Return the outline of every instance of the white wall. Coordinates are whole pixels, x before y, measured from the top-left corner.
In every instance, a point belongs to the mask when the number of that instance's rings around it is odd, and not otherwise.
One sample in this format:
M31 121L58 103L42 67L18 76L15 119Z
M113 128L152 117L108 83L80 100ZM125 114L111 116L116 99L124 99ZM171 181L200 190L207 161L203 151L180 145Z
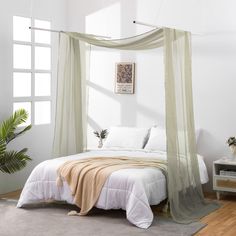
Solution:
M68 0L68 26L70 30L115 37L127 37L150 29L146 27L133 25L132 21L137 20L153 24L178 28L192 31L194 33L204 33L203 35L193 36L192 44L193 48L193 82L194 104L196 127L202 129L198 146L199 153L205 156L210 177L212 170L212 162L224 155L231 155L225 143L228 136L236 134L235 120L236 116L236 101L233 95L236 87L236 72L235 68L236 54L236 16L234 12L236 2L232 0L223 1L217 0L200 1L196 0L149 0L136 0L132 1L122 0L90 0L86 1ZM96 140L93 136L92 130L100 128L106 128L113 125L148 126L155 124L164 125L165 116L164 109L164 91L162 50L158 49L151 52L127 52L113 51L93 48L91 56L91 72L89 85L89 120L88 143L90 147L97 145ZM116 95L113 91L114 85L115 63L121 61L134 61L136 65L136 91L134 95ZM207 186L208 190L212 189L211 181Z
M48 19L52 21L52 28L63 29L67 28L70 30L105 35L115 38L125 37L144 32L150 28L132 24L133 19L159 25L200 32L212 33L201 36L193 36L193 79L194 103L196 126L202 130L198 147L199 151L204 157L211 175L212 161L224 155L229 155L229 151L225 143L226 137L236 134L236 127L234 123L236 117L234 93L236 72L235 68L236 54L236 16L234 12L236 5L234 0L150 0L67 0L32 0L34 7L33 13L35 17ZM149 126L155 124L164 125L165 118L164 105L164 79L162 50L158 49L148 52L122 52L93 48L91 59L91 75L88 83L89 91L89 118L88 143L90 147L97 146L97 140L93 137L92 130L100 128L106 128L112 125ZM0 16L0 121L12 114L12 15L30 16L30 0L0 0L1 5ZM12 146L16 149L27 147L33 160L27 168L11 176L0 174L0 193L10 191L21 187L35 164L51 157L53 130L53 124L49 126L36 126L27 134L19 138ZM132 61L136 63L136 86L134 95L118 95L113 92L114 87L115 63L121 61ZM54 84L56 69L56 34L53 34L54 59L53 72ZM207 189L212 189L210 183Z
M0 0L1 9L0 10L0 119L1 121L12 114L12 95L13 91L12 86L12 53L12 23L13 15L17 15L21 16L30 17L32 12L33 17L40 19L50 20L52 23L52 28L59 28L57 29L65 28L66 20L66 0L20 0L7 0L9 1ZM24 170L12 175L0 174L0 194L21 188L25 182L33 167L38 163L44 160L51 158L51 152L53 132L53 121L51 125L46 125L34 126L28 133L14 141L11 145L10 148L18 150L25 147L29 148L29 154L33 160ZM52 34L52 59L53 63L52 68L53 94L53 110L54 112L55 94L55 80L57 60L57 34ZM33 10L31 13L30 7L31 1L33 4ZM52 115L52 121L55 119Z

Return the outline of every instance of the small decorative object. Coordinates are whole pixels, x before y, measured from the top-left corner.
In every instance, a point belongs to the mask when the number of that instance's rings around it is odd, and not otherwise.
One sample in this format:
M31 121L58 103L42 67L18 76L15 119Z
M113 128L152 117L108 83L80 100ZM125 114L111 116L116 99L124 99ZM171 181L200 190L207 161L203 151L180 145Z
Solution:
M98 148L101 148L103 145L103 141L107 136L108 132L107 129L103 129L105 130L98 131L94 131L95 136L99 139L99 143Z
M230 137L229 139L228 137L227 143L231 150L234 157L235 159L236 157L236 138L234 137Z
M31 129L31 125L29 125L25 127L21 130L17 130L17 132L15 132L16 128L21 124L26 122L28 115L28 113L23 109L22 109L15 111L14 114L0 124L0 172L11 174L16 172L20 170L26 166L26 164L32 159L25 153L27 152L27 148L23 148L23 149L19 151L7 150L7 144L19 136L23 134L27 131Z
M135 63L123 62L125 63L116 63L116 74L115 89L115 93L122 94L133 94L134 92L134 81L135 67Z

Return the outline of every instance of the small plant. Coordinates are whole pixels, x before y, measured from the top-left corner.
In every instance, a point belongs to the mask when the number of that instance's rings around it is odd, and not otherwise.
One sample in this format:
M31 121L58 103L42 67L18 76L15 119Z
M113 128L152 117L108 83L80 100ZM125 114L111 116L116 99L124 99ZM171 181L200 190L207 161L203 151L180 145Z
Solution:
M228 138L228 139L226 143L228 144L229 148L231 145L236 146L236 138L235 137L232 137Z
M4 173L8 173L9 174L14 173L24 168L26 165L31 159L26 153L27 152L27 148L25 148L19 151L12 151L14 150L8 151L7 148L7 144L19 136L23 134L27 131L31 129L32 126L30 125L27 126L18 132L15 132L16 129L20 124L25 123L28 117L28 113L23 109L18 109L20 110L15 111L14 114L0 124L0 171Z
M103 144L103 139L105 139L107 137L108 133L107 129L106 129L99 131L95 131L93 132L98 139L99 139L99 143L98 147L101 148Z
M231 150L232 153L235 158L236 156L236 138L235 137L232 137L228 138L227 142L226 142Z

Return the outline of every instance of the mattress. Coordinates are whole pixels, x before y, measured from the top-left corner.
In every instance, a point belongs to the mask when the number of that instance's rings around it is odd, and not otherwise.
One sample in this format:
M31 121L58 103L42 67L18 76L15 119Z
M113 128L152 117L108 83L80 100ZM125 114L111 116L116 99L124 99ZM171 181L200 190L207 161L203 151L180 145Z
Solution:
M126 216L129 222L141 228L148 228L151 224L153 220L153 214L150 205L156 205L167 198L166 183L166 179L162 171L156 168L149 168L135 169L124 169L113 172L106 181L103 187L98 200L95 206L102 209L122 209L126 211ZM100 149L79 154L53 159L45 161L36 166L30 175L24 187L17 205L17 207L23 207L29 204L48 201L48 200L65 201L70 204L74 204L73 197L68 185L65 181L62 187L57 187L56 182L57 175L56 171L60 165L69 160L75 160L85 158L89 158L97 156L106 157L126 156L130 157L134 157L166 159L166 153L162 152L151 152L143 150L108 150ZM208 176L206 167L202 157L198 156L201 181L202 184L208 182Z

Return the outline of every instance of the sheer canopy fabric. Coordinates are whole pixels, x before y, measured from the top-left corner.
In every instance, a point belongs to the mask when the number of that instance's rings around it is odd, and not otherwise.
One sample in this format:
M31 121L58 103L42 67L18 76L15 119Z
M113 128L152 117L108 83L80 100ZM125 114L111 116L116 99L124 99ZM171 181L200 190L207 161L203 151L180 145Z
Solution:
M65 33L75 39L80 40L93 45L102 47L118 49L123 50L143 50L152 49L156 48L161 47L164 45L164 30L162 29L156 29L158 30L153 30L143 34L132 37L122 39L108 40L102 38L98 36L85 34L77 33L75 32L71 32Z
M60 33L59 52L57 97L56 105L55 126L53 148L53 156L63 156L82 152L86 147L86 100L85 102L86 93L85 82L87 69L86 71L86 50L85 43L97 46L122 50L142 50L151 49L163 46L164 42L164 29L159 29L157 30L153 30L144 34L124 39L108 40L102 38L98 36L78 33L74 32L66 32Z
M165 80L166 108L167 160L168 158L168 193L171 215L177 222L186 223L194 221L216 209L218 205L205 203L202 192L197 160L192 97L191 70L191 51L190 34L186 32L166 28L162 29L153 30L144 34L124 39L111 40L107 40L98 36L69 32L60 33L60 50L58 70L58 84L56 118L54 141L54 153L58 156L73 154L82 151L86 138L85 120L83 116L86 114L85 108L84 95L85 88L84 84L86 67L85 60L85 47L81 47L82 42L97 46L122 50L141 50L152 49L164 46Z
M206 203L203 196L199 172L196 147L195 132L193 108L191 70L191 39L190 33L171 29L165 29L164 35L165 35L164 51L165 59L165 90L166 112L167 155L168 159L168 195L172 217L178 222L183 223L189 223L201 217L218 208L218 205L213 203Z
M86 132L84 132L84 117L85 113L84 98L84 86L83 79L85 70L84 55L84 42L75 39L64 34L60 34L60 41L57 82L57 94L56 109L55 124L53 148L53 153L55 157L64 156L77 153L82 152L86 141Z

